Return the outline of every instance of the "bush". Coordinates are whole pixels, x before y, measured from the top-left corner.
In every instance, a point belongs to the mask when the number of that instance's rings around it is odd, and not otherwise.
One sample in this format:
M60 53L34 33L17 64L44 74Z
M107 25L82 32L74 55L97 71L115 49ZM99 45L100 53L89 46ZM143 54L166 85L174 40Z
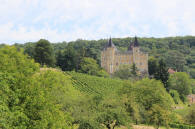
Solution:
M195 129L195 126L187 125L174 123L170 123L169 126L172 128L185 129Z
M179 94L176 90L170 90L169 92L173 99L175 103L176 104L180 104L181 102Z

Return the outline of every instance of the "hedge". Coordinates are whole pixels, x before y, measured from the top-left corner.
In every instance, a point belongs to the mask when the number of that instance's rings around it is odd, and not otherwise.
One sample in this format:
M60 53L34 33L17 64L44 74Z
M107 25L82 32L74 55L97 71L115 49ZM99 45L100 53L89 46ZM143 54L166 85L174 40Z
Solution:
M172 128L185 129L195 129L195 126L182 124L172 123L168 125Z

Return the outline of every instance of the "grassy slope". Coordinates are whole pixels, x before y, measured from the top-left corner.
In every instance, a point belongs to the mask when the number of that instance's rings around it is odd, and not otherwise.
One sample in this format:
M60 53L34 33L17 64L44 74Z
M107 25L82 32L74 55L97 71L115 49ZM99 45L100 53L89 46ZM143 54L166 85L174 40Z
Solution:
M82 92L89 94L99 95L104 96L110 94L112 94L118 91L123 85L124 81L120 80L113 79L109 78L98 77L96 76L92 76L80 73L72 72L65 72L65 74L68 74L72 76L72 80L73 84L76 88Z
M106 78L94 76L89 75L80 73L72 72L65 72L65 74L67 74L71 76L72 77L71 79L73 83L73 84L76 88L82 92L88 94L97 95L106 96L104 95L114 94L114 92L117 92L123 85L124 81L120 80L110 79L112 78ZM155 129L154 127L145 125L135 125L134 124L133 129ZM116 127L116 129L128 129L125 127ZM73 128L75 129L79 128L78 127L78 125ZM160 127L160 129L165 129L165 127Z

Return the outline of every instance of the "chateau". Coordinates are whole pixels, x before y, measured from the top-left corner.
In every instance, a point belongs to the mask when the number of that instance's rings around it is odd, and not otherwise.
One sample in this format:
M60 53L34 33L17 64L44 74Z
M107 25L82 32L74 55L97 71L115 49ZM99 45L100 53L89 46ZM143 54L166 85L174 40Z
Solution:
M137 39L135 36L135 39L133 43L130 43L130 44L127 51L126 52L122 52L118 50L117 49L113 43L111 37L101 53L101 67L105 69L107 72L111 74L118 70L121 65L132 65L134 62L140 74L141 73L148 73L148 54L140 50L139 44Z

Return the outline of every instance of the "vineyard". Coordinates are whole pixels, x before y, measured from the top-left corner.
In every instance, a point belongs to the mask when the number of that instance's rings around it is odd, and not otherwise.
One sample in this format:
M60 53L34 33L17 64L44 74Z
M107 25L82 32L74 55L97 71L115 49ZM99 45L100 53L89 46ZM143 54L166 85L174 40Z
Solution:
M65 74L67 74L71 76L72 83L74 87L82 92L84 92L88 94L99 95L103 96L106 95L111 94L117 91L123 86L123 81L119 80L116 79L116 80L113 79L100 77L87 75L85 74L73 72L65 72Z

